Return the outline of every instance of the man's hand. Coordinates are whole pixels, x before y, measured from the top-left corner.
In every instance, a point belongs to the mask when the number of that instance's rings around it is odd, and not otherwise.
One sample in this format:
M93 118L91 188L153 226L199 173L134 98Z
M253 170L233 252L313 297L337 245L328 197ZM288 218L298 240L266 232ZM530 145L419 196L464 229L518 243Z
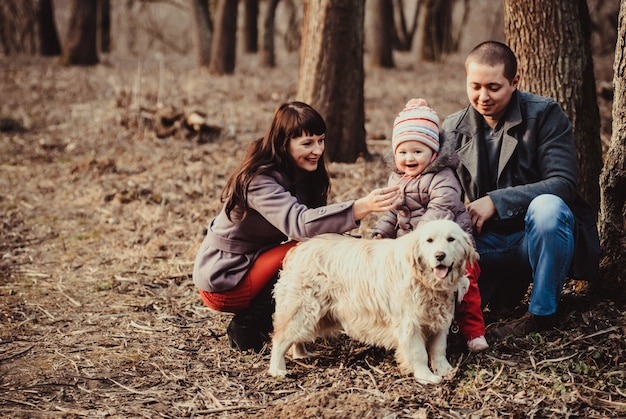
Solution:
M476 234L480 234L483 226L485 222L493 217L497 212L494 204L491 198L487 195L474 201L467 205L468 211L471 217L473 227Z

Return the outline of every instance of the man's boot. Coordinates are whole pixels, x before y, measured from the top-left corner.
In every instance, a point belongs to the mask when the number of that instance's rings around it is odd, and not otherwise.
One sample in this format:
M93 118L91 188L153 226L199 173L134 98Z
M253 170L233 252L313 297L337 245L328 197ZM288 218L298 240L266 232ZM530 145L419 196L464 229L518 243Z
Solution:
M534 315L528 312L521 317L511 321L492 324L487 327L486 333L493 338L502 339L508 336L512 336L521 337L531 333L549 330L554 326L555 315L542 316Z

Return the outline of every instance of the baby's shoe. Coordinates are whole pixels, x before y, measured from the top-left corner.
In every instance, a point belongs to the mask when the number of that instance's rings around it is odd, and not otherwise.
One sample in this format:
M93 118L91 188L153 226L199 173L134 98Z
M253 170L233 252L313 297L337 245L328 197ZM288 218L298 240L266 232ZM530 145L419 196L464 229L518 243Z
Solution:
M480 336L475 338L468 341L467 344L469 351L473 353L478 353L483 351L489 348L489 345L486 340L484 336Z

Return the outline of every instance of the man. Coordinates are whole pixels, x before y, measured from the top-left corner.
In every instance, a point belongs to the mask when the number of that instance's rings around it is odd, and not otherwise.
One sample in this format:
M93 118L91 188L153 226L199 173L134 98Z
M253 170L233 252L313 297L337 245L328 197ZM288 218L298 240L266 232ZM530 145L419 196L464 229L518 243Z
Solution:
M577 192L577 159L571 124L564 112L554 100L518 90L519 78L516 57L509 47L499 42L487 41L474 48L466 58L466 87L470 106L447 117L442 126L448 138L454 143L461 163L457 171L472 220L482 272L479 281L482 303L495 311L515 308L524 296L532 279L533 286L527 313L520 318L491 328L490 335L499 338L509 335L520 336L547 329L552 326L566 277L573 272L570 268L574 259L575 230L579 229L576 212L585 209L592 251L586 262L593 276L598 265L599 244L594 214Z

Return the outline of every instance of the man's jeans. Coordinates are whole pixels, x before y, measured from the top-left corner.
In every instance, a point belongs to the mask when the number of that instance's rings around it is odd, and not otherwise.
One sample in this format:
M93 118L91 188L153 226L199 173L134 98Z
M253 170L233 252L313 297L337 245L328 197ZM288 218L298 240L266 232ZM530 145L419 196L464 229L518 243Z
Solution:
M537 197L530 202L525 219L525 230L506 235L489 232L485 232L475 237L482 271L479 280L483 308L488 303L493 307L512 309L520 302L532 279L533 285L528 311L535 315L550 315L556 312L562 290L572 259L574 248L574 218L572 212L562 199L554 195L546 194Z

